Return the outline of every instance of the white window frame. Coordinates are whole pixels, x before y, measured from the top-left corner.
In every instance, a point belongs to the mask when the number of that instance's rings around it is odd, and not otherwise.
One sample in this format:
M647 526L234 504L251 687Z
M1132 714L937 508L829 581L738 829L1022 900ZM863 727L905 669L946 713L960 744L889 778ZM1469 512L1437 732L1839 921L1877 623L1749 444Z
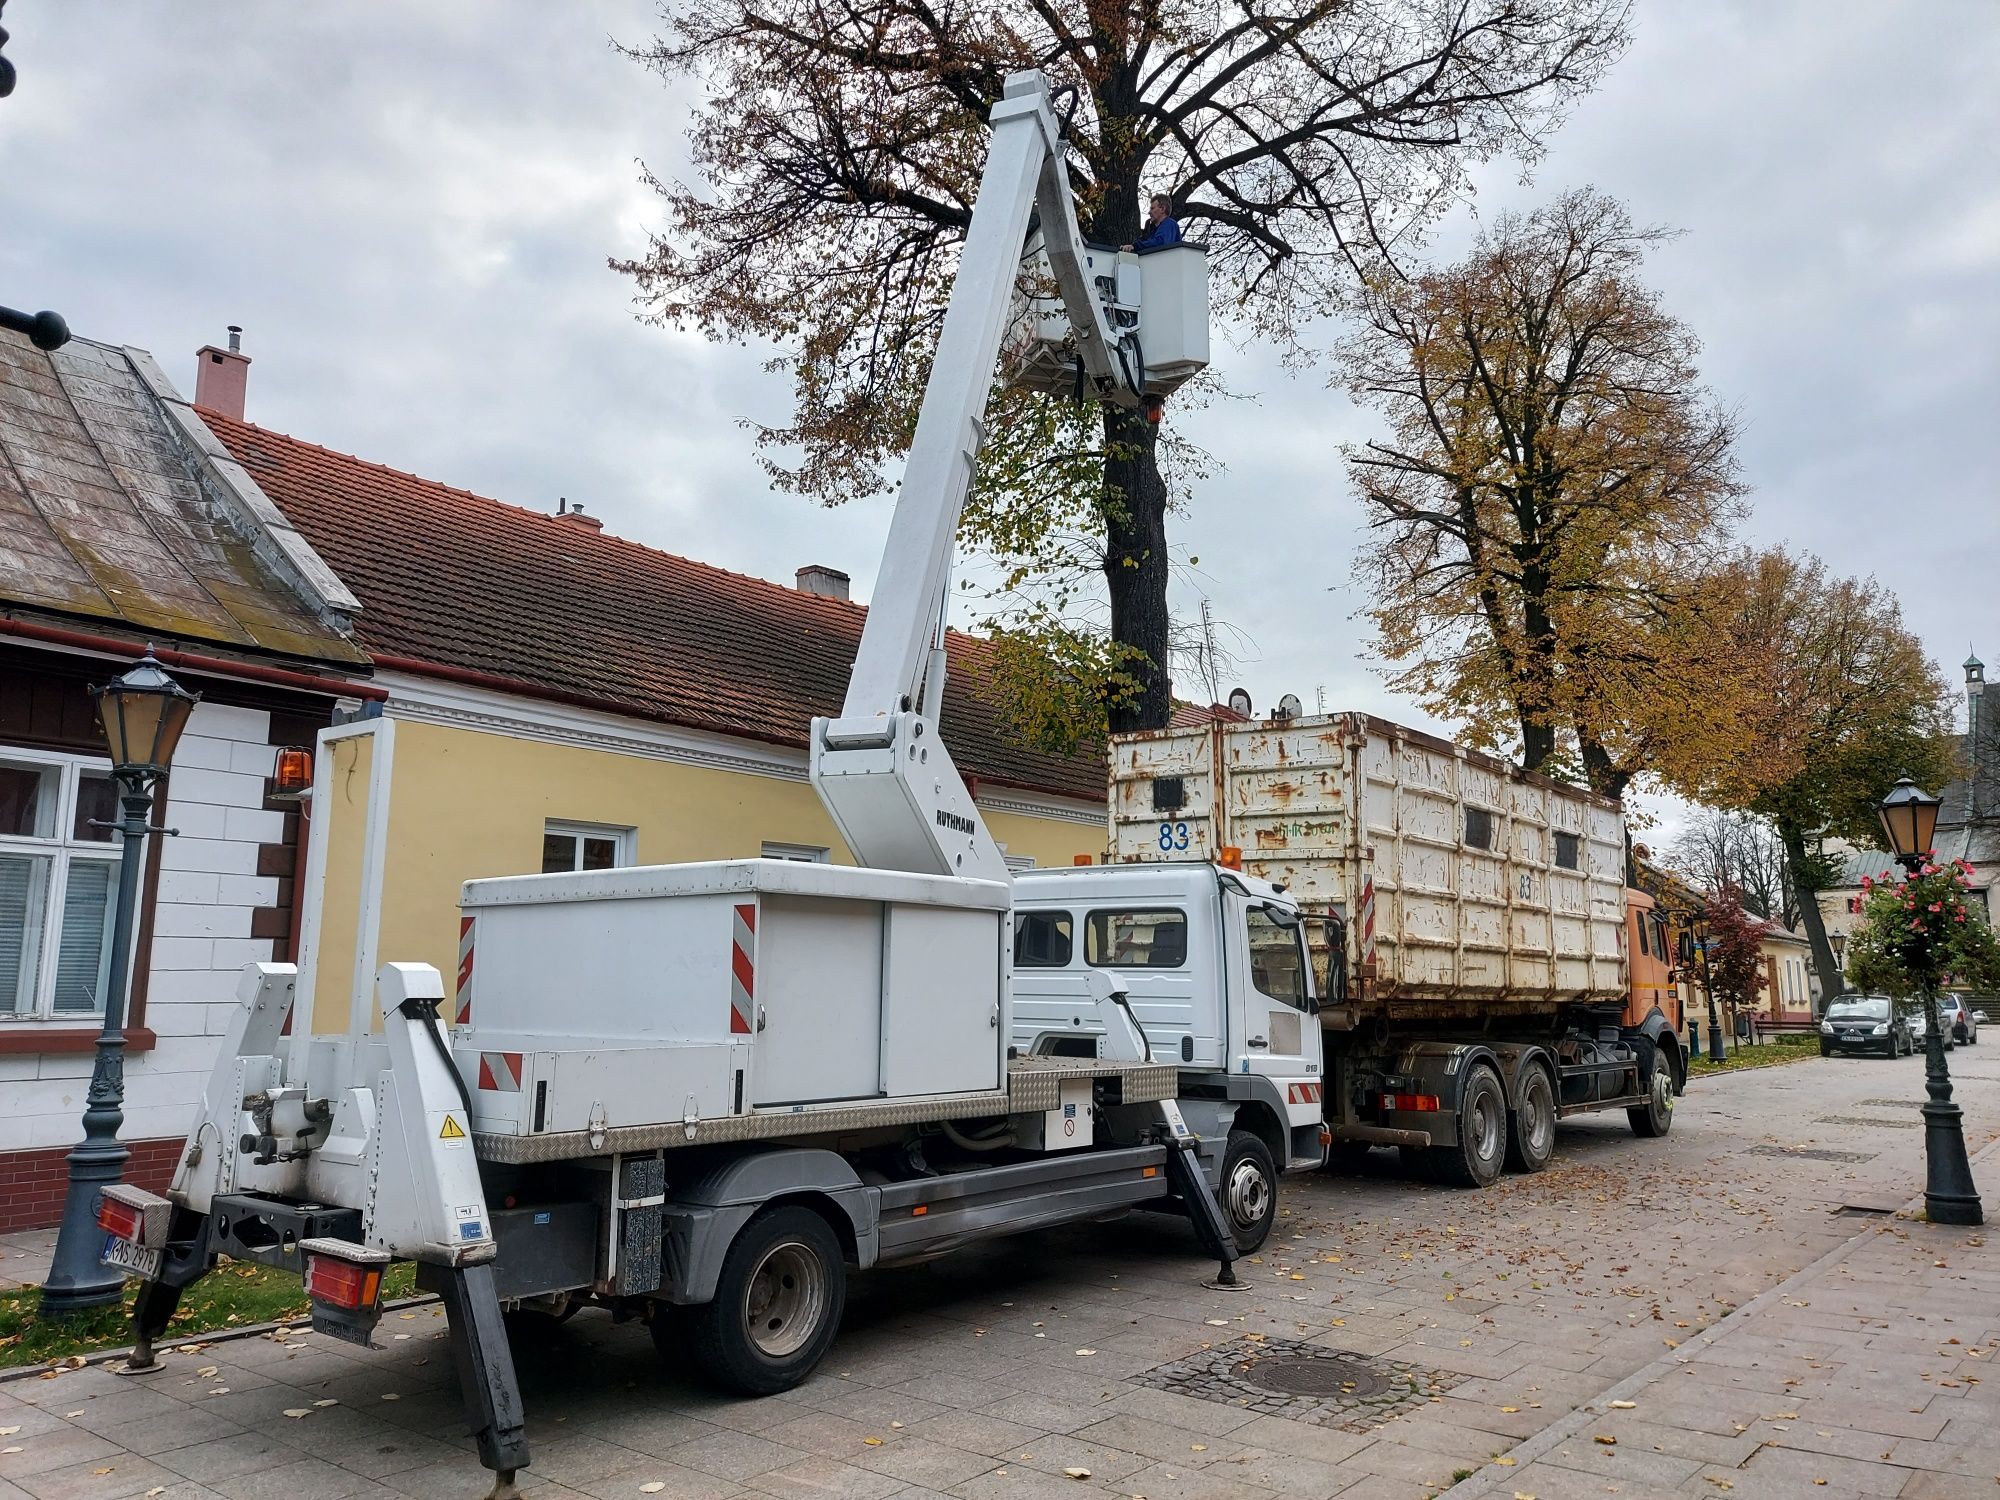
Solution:
M830 851L827 847L766 840L761 843L761 858L823 864L830 862Z
M561 819L549 819L544 822L543 837L570 837L580 846L583 839L610 839L615 843L613 867L625 867L636 863L636 828L606 825ZM581 872L580 862L571 866L568 874Z
M86 1024L102 1018L110 979L108 965L93 1010L54 1010L54 995L61 948L61 923L72 865L81 860L109 865L107 904L113 921L122 841L114 834L108 842L86 842L73 837L79 782L86 771L109 775L112 766L107 758L0 744L0 761L52 769L58 774L52 837L0 834L0 852L49 859L50 871L43 895L33 988L26 1009L0 1009L0 1027ZM112 931L108 922L104 941L109 945Z

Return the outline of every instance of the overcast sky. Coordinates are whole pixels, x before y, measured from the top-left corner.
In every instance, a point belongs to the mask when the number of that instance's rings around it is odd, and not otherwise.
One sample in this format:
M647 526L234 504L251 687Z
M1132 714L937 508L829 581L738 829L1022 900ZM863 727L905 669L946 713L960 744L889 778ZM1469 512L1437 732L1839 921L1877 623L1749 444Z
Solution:
M0 108L0 303L62 311L80 335L148 348L191 391L196 347L244 324L251 421L527 507L577 499L623 536L781 582L807 561L846 568L865 598L887 517L886 500L834 513L768 490L742 421L785 419L789 382L761 369L768 351L719 347L633 321L629 285L604 262L640 250L662 207L636 180L641 157L665 175L680 172L689 105L610 47L652 33L649 0L485 0L118 3L114 0L14 0L5 14L21 85ZM1954 682L1969 644L2000 662L2000 516L1992 457L2000 410L2000 5L1991 0L1640 0L1636 44L1565 126L1528 184L1510 162L1481 171L1477 199L1438 231L1437 253L1461 249L1480 215L1590 182L1685 235L1653 257L1648 276L1703 340L1706 379L1743 417L1742 468L1755 493L1748 539L1817 551L1839 570L1881 577ZM1288 375L1264 350L1217 346L1234 399L1186 418L1192 433L1224 465L1176 526L1176 540L1202 563L1178 585L1176 607L1193 615L1203 591L1238 635L1239 674L1261 711L1283 692L1415 720L1366 658L1349 571L1362 517L1341 476L1336 445L1373 427L1315 374Z

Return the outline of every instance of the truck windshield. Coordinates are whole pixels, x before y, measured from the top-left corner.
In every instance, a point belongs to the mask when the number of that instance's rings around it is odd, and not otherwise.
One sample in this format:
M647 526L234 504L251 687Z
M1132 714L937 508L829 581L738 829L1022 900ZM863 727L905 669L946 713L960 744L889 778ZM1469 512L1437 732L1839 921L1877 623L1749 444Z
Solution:
M1307 1007L1306 968L1298 925L1282 926L1260 908L1251 907L1245 913L1252 985L1264 996L1302 1010Z

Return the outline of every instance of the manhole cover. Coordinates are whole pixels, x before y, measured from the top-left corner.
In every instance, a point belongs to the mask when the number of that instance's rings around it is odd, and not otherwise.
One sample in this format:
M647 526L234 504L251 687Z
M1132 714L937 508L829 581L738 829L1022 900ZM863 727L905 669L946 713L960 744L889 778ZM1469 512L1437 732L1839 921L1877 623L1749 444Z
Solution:
M1421 1408L1465 1380L1466 1376L1348 1350L1275 1337L1245 1338L1208 1348L1132 1377L1137 1384L1226 1405L1248 1414L1273 1416L1360 1433L1372 1430L1400 1414Z
M1389 1380L1357 1359L1342 1357L1291 1357L1261 1358L1253 1356L1236 1364L1232 1372L1240 1380L1266 1390L1289 1395L1366 1401L1388 1388Z

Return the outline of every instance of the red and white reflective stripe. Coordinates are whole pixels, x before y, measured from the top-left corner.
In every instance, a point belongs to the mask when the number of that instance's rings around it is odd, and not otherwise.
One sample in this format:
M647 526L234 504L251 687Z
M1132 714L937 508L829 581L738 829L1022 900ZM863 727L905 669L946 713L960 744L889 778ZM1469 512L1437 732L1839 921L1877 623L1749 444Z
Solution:
M508 1052L481 1052L478 1072L478 1088L483 1091L504 1092L520 1092L524 1054Z
M471 988L474 966L474 916L461 916L454 1025L469 1025L472 996Z
M734 925L732 946L731 1001L730 1028L732 1034L750 1034L753 1030L752 1019L755 1008L755 970L754 966L756 911L754 902L734 905Z
M1322 1096L1322 1085L1315 1083L1295 1083L1288 1085L1287 1100L1288 1104L1297 1104L1320 1103Z
M1371 960L1375 957L1375 891L1371 874L1364 878L1360 906L1361 930L1361 955L1364 961Z

